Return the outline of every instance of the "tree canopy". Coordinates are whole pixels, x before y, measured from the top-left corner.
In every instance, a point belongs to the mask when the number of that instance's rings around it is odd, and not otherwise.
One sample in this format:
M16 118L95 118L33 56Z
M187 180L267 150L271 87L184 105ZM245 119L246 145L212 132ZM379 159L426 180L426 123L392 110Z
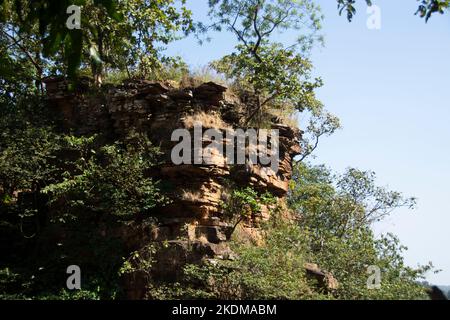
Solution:
M125 1L109 0L84 0L75 2L81 8L81 25L79 29L70 29L65 25L69 15L66 9L73 4L70 0L58 1L48 1L44 0L34 1L23 0L17 1L2 0L0 20L2 27L2 37L20 50L23 56L33 64L40 76L56 72L74 78L80 68L88 67L98 83L108 70L117 70L126 71L130 74L134 71L144 76L148 74L150 69L155 70L165 58L160 55L165 45L177 38L181 34L186 34L192 30L191 12L184 6L185 0L129 0Z

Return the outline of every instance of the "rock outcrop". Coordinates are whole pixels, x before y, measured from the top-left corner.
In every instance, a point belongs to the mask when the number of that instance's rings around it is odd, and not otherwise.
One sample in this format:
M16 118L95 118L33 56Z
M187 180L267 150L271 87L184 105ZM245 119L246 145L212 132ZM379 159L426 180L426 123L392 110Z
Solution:
M317 264L309 263L305 263L304 268L305 268L307 277L316 280L319 286L327 291L332 291L338 289L339 285L338 281L336 280L332 274L326 271L321 270Z
M158 210L158 225L149 229L136 226L131 237L124 231L124 237L132 250L137 250L149 242L164 243L164 249L159 251L156 258L158 262L152 271L155 277L177 279L184 264L197 262L205 258L231 258L233 254L227 245L232 227L223 217L221 205L222 201L230 191L225 182L231 181L238 186L250 186L262 192L271 192L281 201L286 197L292 173L292 160L300 151L299 143L301 134L299 130L275 122L272 127L279 130L279 170L275 173L257 164L235 165L227 164L224 154L212 153L209 164L188 164L176 165L172 163L170 156L172 148L178 143L170 140L174 129L184 128L192 131L192 123L199 114L202 121L204 130L212 128L225 132L231 128L240 128L244 113L245 102L231 94L224 86L211 82L192 88L174 88L169 83L153 82L141 80L129 81L119 86L104 87L101 94L90 95L87 91L89 81L85 79L78 90L69 91L65 79L47 79L46 84L49 105L60 115L63 127L77 134L92 134L99 133L111 140L123 137L132 130L147 133L152 142L160 148L164 156L164 164L151 172L153 176L166 182L171 186L168 194L172 203ZM133 298L140 298L144 291L138 276L128 282L128 297ZM260 219L268 219L271 211L263 208L260 215L252 217L245 224L247 228L254 228ZM321 281L330 277L321 274ZM221 143L226 144L226 138Z

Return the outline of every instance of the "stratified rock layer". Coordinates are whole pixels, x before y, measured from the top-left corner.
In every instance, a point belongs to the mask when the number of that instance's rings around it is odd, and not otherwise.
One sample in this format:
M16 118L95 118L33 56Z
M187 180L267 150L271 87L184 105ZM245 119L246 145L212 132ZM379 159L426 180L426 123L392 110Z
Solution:
M164 164L152 171L152 175L170 185L169 196L172 200L171 204L159 209L157 214L158 227L146 228L137 224L130 230L122 232L124 240L128 243L130 250L137 250L151 242L164 244L164 250L159 251L156 258L157 263L152 271L155 277L175 279L179 276L183 265L187 263L197 262L204 258L228 258L233 255L226 244L232 228L223 217L221 203L230 191L226 181L231 181L238 186L251 186L260 192L270 192L281 200L286 196L292 173L292 160L299 152L300 131L281 124L273 124L273 128L280 131L280 152L279 169L277 173L257 165L228 165L224 154L212 153L209 165L174 165L170 158L171 150L178 143L170 141L174 129L186 128L192 130L185 119L200 114L220 119L222 127L207 122L203 123L203 129L215 128L225 132L231 128L239 128L243 119L244 102L228 92L226 87L210 82L194 88L173 88L169 84L146 81L130 81L122 85L103 88L103 93L89 94L85 92L89 86L86 79L77 91L67 91L67 82L62 79L47 79L46 84L49 105L60 115L63 127L77 134L92 134L99 133L112 140L123 137L132 130L147 133L152 142L161 148L165 159ZM128 294L130 298L140 298L145 290L139 278L133 277L128 284ZM245 222L248 228L254 227L260 219L269 219L269 210L263 208L261 214ZM224 138L223 145L228 142Z

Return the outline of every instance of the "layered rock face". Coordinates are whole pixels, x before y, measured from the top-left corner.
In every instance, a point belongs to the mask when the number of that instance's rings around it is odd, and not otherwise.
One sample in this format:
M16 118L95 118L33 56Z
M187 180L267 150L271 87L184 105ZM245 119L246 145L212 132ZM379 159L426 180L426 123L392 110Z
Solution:
M225 154L213 151L209 155L208 164L187 164L175 165L171 159L171 151L180 142L170 139L175 129L187 129L193 134L193 124L201 122L203 130L215 129L223 133L224 138L218 142L225 146L230 143L225 133L234 128L240 128L244 119L245 103L230 93L226 87L211 82L190 88L173 88L169 84L144 81L130 81L122 85L103 88L103 94L90 94L85 91L89 84L81 85L79 90L67 91L67 83L62 79L47 79L46 84L49 105L61 116L64 128L78 134L91 134L100 133L112 140L123 137L133 130L146 133L154 144L160 147L164 157L164 163L150 173L168 185L168 195L172 202L157 211L158 226L150 228L135 226L132 232L122 232L131 250L137 250L151 242L164 244L164 250L158 251L153 275L158 278L177 279L184 264L197 262L204 258L227 259L233 256L227 245L232 227L224 217L221 204L233 188L250 186L263 193L270 192L282 201L287 194L292 172L292 159L299 153L300 131L278 123L272 124L272 129L279 129L279 160L277 173L258 164L232 165ZM245 227L250 229L256 227L261 219L268 219L271 212L264 206L260 213L245 221ZM129 298L140 298L143 292L136 277L129 284ZM210 145L211 140L203 137L202 146Z

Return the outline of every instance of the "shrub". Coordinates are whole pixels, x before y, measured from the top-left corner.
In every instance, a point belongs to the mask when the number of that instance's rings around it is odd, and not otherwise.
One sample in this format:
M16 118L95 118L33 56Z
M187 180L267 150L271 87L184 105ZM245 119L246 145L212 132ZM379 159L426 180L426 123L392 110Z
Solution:
M264 235L264 241L259 245L242 241L235 236L230 244L234 254L232 260L221 260L215 259L206 261L200 265L187 265L184 269L184 276L182 282L151 289L151 296L163 299L226 299L230 300L239 299L303 299L324 298L325 296L311 289L314 285L307 280L304 265L307 258L307 239L298 225L284 220L278 216L274 216L271 220L265 223L259 231Z
M61 219L70 218L76 218L81 214L91 213L103 216L108 215L125 219L129 219L148 212L160 204L164 203L165 199L160 193L156 182L146 175L147 170L156 164L157 149L151 146L147 138L140 137L133 143L124 144L119 142L113 145L102 146L98 151L92 148L94 140L90 138L82 138L66 137L66 143L77 151L80 157L70 164L76 170L64 171L62 181L46 186L43 192L51 197L50 203L54 205Z

